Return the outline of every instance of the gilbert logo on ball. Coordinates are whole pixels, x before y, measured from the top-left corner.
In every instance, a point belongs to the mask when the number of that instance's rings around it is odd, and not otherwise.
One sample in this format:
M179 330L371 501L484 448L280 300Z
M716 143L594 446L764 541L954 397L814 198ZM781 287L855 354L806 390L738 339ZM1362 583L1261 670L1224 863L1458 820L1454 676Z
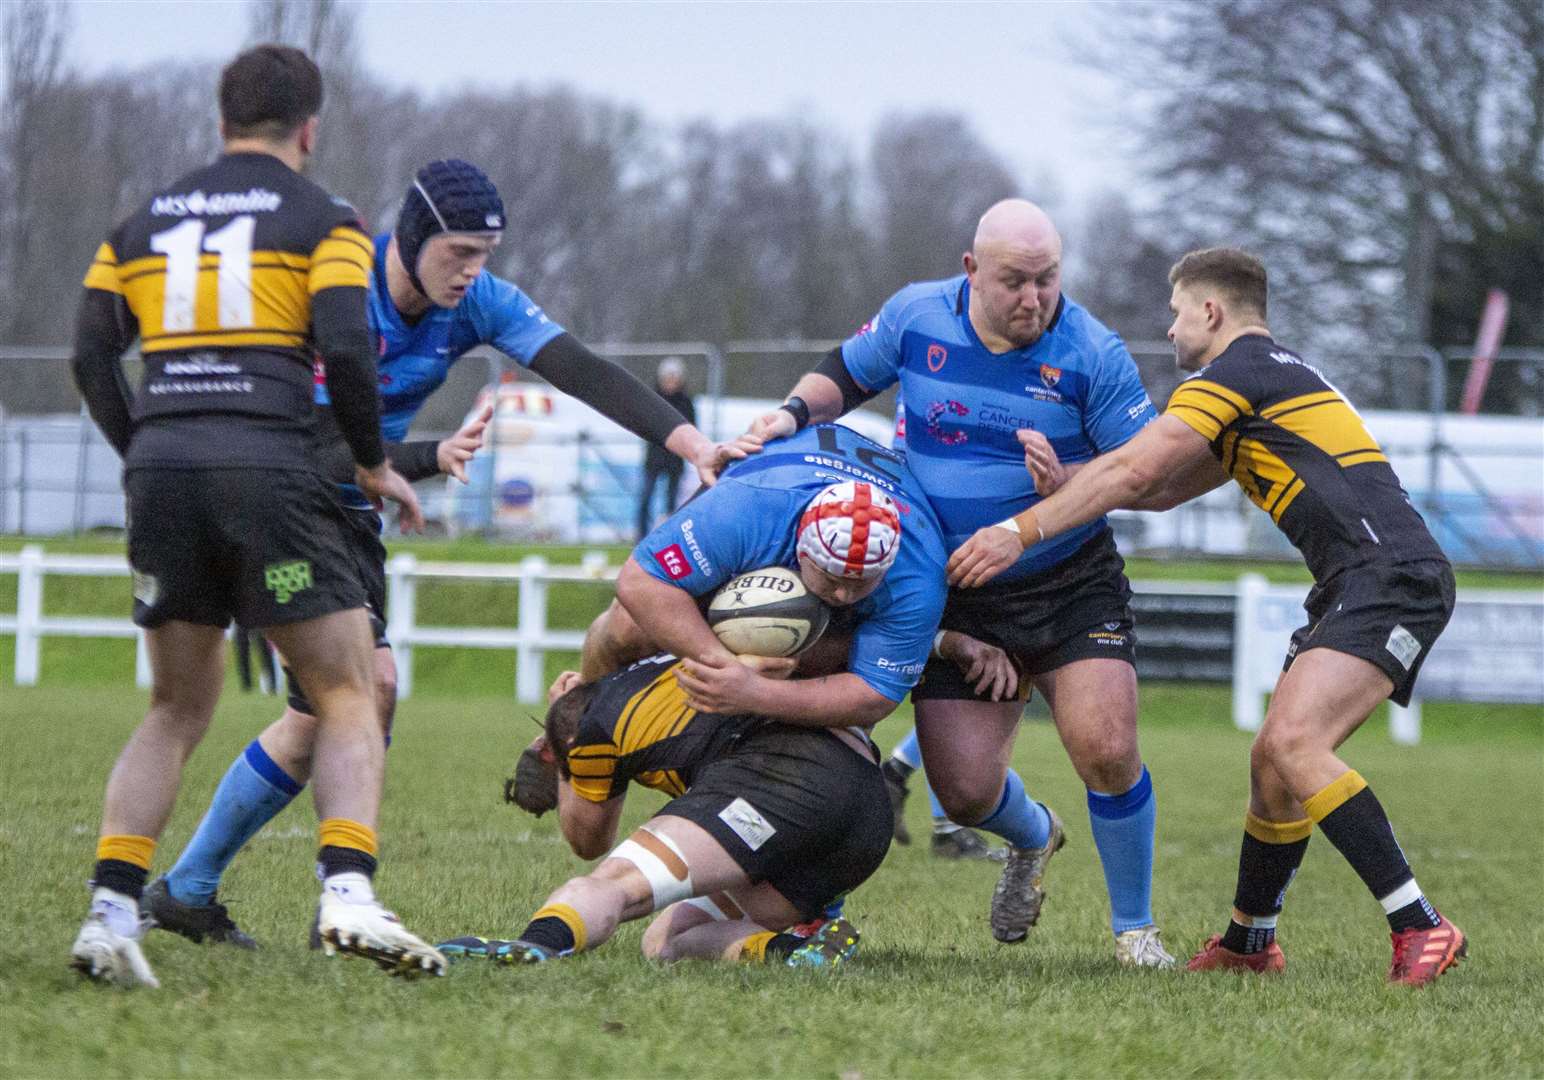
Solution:
M706 615L709 624L724 645L734 654L773 657L792 656L806 648L821 636L827 625L830 612L824 603L806 589L798 572L785 567L773 566L744 573L733 578L716 591L711 598Z
M800 556L811 561L816 568L833 577L866 580L882 575L895 561L901 539L900 515L895 502L884 492L865 482L847 481L826 487L810 501L800 519L797 547Z

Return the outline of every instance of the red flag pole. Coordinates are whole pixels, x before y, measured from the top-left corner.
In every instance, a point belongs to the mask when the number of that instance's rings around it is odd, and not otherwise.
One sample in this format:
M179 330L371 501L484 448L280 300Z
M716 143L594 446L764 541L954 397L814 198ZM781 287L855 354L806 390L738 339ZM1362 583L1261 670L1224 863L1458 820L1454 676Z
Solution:
M1498 351L1503 338L1509 311L1508 293L1498 289L1491 289L1488 293L1482 315L1470 367L1466 377L1460 407L1462 413L1472 415L1477 413Z

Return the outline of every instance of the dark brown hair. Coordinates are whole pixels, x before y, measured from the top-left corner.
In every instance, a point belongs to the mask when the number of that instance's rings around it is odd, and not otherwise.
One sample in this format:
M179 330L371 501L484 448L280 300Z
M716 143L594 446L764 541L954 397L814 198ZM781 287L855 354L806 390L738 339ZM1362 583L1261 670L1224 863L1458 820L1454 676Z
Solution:
M319 114L323 99L323 84L320 69L300 48L267 43L244 51L223 69L219 85L219 105L227 137L236 138L256 137L277 140L288 138L311 117Z
M1267 274L1264 264L1256 257L1240 249L1220 247L1190 251L1171 267L1168 278L1171 285L1209 285L1223 292L1229 301L1256 312L1263 320L1267 313Z
M554 756L559 773L566 779L570 776L567 761L569 750L577 736L583 712L593 698L598 684L588 683L575 686L552 703L547 712L545 722L546 741Z

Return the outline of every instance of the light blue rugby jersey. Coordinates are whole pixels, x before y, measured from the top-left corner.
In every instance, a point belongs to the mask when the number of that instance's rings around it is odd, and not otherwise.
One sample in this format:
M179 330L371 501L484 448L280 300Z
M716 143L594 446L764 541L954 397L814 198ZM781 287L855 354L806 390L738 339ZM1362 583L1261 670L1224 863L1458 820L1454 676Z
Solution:
M1124 444L1157 415L1122 340L1064 295L1052 326L1031 347L995 355L981 343L968 319L969 283L964 275L947 280L909 285L889 299L874 320L841 346L845 367L859 385L876 393L899 381L904 405L905 456L944 527L946 542L951 553L981 528L1008 518L1039 501L1014 431L1030 427L1045 434L1063 463L1079 463ZM1061 562L1106 526L1102 518L1029 549L1000 579L1021 578Z
M823 487L849 480L866 481L890 495L901 509L902 534L899 554L878 589L850 610L857 619L848 667L877 692L894 701L901 700L922 674L944 605L946 553L939 524L918 483L897 454L841 425L827 424L810 427L792 437L771 442L763 450L731 465L715 486L700 493L642 540L631 554L650 575L702 598L739 573L771 566L797 567L797 526L805 506Z
M433 391L443 384L452 364L480 343L491 345L528 367L540 349L565 331L563 327L550 320L539 306L514 285L484 270L454 309L432 306L418 321L408 324L392 302L387 285L385 262L390 233L375 237L376 256L368 297L369 323L377 345L377 367L381 394L382 430L387 441L403 442L417 412ZM324 381L317 379L316 403L331 403Z

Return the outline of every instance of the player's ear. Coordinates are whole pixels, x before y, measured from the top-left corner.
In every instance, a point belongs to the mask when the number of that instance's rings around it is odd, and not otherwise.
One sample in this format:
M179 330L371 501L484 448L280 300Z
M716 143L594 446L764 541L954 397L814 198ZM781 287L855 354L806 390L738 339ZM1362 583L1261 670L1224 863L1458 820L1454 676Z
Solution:
M962 257L962 263L965 270L968 275L974 276L977 270L977 264L972 252L966 251Z
M299 135L300 148L303 153L308 156L314 152L316 137L319 125L319 116L312 116L305 121L300 128Z

